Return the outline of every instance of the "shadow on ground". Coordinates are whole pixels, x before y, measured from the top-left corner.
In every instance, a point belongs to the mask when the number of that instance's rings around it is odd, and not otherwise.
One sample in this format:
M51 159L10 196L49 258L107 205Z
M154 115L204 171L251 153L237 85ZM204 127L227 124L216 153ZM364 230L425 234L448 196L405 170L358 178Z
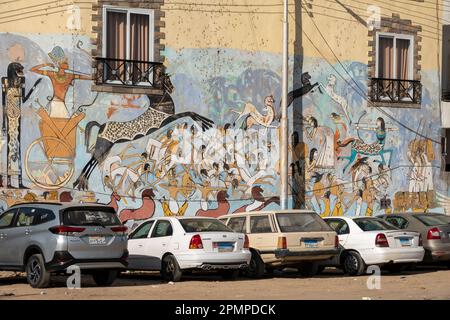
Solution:
M159 272L123 272L113 285L115 287L141 286L147 285L163 285L168 283L161 279ZM242 276L234 280L229 280L223 279L220 275L215 273L194 272L190 274L184 275L181 282L196 281L237 282L258 281L258 279L253 279ZM442 266L419 266L411 270L405 270L398 273L392 273L382 269L382 276L390 276L402 277L411 276L419 274L430 273L436 272L440 270L447 270L447 268ZM282 271L275 270L272 274L267 274L260 280L271 279L294 279L305 278L300 275L296 269L286 269ZM4 286L20 284L27 284L25 274L21 273L11 273L11 275L0 277L0 289ZM330 278L344 278L349 276L345 275L340 269L328 268L321 273L313 277L316 278L325 279ZM50 288L62 288L67 287L67 282L68 276L57 275L52 277ZM82 275L81 283L83 288L97 287L91 276L87 275Z

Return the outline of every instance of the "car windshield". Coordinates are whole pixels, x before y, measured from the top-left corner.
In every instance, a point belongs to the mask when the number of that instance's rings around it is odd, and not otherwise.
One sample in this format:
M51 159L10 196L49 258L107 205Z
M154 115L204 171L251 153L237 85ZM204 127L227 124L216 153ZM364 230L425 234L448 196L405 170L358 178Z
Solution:
M415 215L414 217L427 226L436 226L441 225L450 224L450 217L443 215L433 215L426 214L422 215Z
M65 210L63 213L63 221L64 225L79 226L107 226L120 225L121 223L117 215L114 210L102 209L79 209L75 209Z
M200 219L180 219L179 221L183 228L187 233L198 232L235 232L229 228L222 222L218 220L214 219Z
M276 215L279 226L281 232L297 232L320 231L332 231L331 227L322 219L315 213L277 213Z
M381 219L377 218L358 218L353 220L363 231L367 231L388 230L396 230L399 229Z

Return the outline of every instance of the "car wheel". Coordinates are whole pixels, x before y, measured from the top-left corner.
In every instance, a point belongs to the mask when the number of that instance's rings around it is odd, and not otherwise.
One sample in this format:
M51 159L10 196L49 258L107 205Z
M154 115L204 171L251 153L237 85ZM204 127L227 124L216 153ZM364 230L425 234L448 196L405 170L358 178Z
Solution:
M95 270L92 275L93 279L98 286L110 286L116 279L118 275L118 274L117 270Z
M246 272L247 276L251 278L262 278L264 274L265 270L265 265L260 256L256 251L251 251L251 259L248 268Z
M353 276L357 276L363 274L365 269L365 264L359 253L352 251L350 251L344 256L343 261L343 269L346 274Z
M303 263L303 264L299 266L299 273L304 277L311 277L317 274L318 270L318 266L317 263Z
M230 280L235 280L239 275L239 270L235 269L237 270L226 270L221 272L221 275L223 279Z
M45 288L49 286L51 273L46 270L43 256L40 254L35 254L30 257L27 262L26 269L27 280L31 287L36 288Z
M168 255L164 257L162 261L161 272L162 277L165 281L169 281L176 282L180 280L182 275L182 272L175 257L172 255Z

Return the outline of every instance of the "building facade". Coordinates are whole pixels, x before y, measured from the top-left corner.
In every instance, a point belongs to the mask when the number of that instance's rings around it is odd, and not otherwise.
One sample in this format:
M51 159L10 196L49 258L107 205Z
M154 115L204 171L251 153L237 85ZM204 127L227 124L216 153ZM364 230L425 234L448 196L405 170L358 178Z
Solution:
M28 0L0 3L0 69L2 80L1 200L5 208L18 201L72 201L105 203L116 207L122 220L133 224L155 215L198 215L215 217L232 212L279 208L279 124L281 96L282 0L204 2L155 0L141 1L98 0L58 1ZM445 212L450 201L448 188L447 131L447 77L450 73L447 50L450 3L446 1L412 0L395 1L299 0L290 3L289 123L290 207L310 208L322 215L373 215L396 211L428 211Z

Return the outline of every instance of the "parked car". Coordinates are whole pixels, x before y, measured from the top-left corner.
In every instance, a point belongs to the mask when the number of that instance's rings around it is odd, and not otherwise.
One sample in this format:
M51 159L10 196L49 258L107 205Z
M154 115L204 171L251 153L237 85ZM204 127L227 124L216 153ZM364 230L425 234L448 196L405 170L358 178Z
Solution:
M410 231L415 231L421 234L423 241L423 246L425 250L425 255L424 262L444 262L450 269L450 217L442 214L428 213L393 213L393 214L378 216L400 229Z
M127 267L127 242L126 227L121 224L114 209L108 206L94 205L63 205L55 203L35 203L16 204L0 215L0 270L25 271L28 283L33 287L40 288L48 286L51 274L64 272L69 266L76 265L81 269L92 274L95 281L98 285L111 285L117 276L117 270Z
M400 230L379 218L373 217L327 217L323 219L329 224L331 228L337 232L341 249L340 255L329 261L324 262L322 266L331 266L343 268L344 272L350 275L361 275L366 271L366 267L372 265L377 265L387 267L390 271L395 272L401 271L404 266L410 263L414 263L421 262L424 256L424 250L422 246L421 236L418 232Z
M130 253L129 270L156 270L161 271L162 278L168 281L179 281L183 274L194 270L219 271L225 279L238 277L239 271L248 267L251 255L248 249L248 243L244 234L235 232L215 218L191 217L157 217L143 223L130 235L128 244Z
M252 255L249 268L247 272L250 277L259 278L264 275L265 270L270 271L287 267L298 268L300 273L305 276L313 276L317 271L317 262L335 256L338 252L338 242L336 233L313 211L301 210L285 210L281 211L267 211L240 213L226 215L218 218L236 232L243 232L247 234Z

